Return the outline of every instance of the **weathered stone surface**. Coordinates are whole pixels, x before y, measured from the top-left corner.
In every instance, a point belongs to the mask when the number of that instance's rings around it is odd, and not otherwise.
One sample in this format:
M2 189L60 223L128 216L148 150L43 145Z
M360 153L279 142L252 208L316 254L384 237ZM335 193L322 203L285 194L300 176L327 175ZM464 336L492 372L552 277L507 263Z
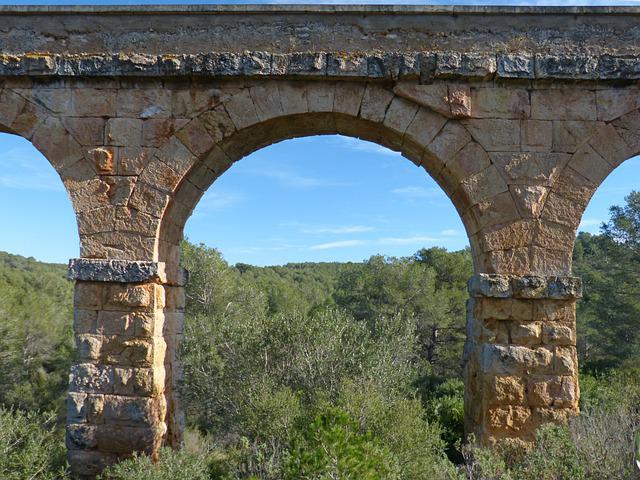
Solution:
M581 281L578 277L538 276L523 276L496 274L478 274L473 276L469 282L469 291L472 297L506 298L515 298L560 299L571 299L580 298L582 292Z
M164 272L164 265L153 262L138 262L122 260L73 259L69 261L69 269L68 276L69 280L76 280L98 282L111 282L130 283L143 282L157 279L162 280Z

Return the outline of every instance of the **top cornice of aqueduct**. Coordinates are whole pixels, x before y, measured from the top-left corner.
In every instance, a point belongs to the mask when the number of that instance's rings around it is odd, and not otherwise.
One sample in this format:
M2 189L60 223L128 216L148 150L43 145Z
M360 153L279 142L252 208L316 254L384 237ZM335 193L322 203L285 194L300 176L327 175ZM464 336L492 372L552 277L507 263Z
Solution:
M0 76L116 77L120 76L167 77L300 77L388 79L413 78L429 81L435 78L557 80L634 81L640 78L640 7L530 7L379 5L207 5L85 6L0 6Z

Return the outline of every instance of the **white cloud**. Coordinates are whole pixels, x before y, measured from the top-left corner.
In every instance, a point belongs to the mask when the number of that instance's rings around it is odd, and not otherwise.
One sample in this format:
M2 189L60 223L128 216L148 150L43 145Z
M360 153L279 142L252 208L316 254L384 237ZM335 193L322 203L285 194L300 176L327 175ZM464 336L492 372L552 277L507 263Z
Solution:
M397 195L409 198L422 198L433 197L443 193L436 189L428 189L423 187L417 186L406 186L393 189L391 192Z
M335 249L340 248L344 248L364 245L365 242L361 240L346 240L344 241L340 241L324 243L311 246L309 249L314 251L319 250Z
M354 226L332 227L328 227L306 228L302 229L300 233L311 234L347 234L369 232L376 230L372 227L360 225L352 225Z
M15 148L1 154L0 155L0 187L25 190L32 190L58 192L64 192L64 187L59 177L53 168L43 156L33 148L25 148Z
M459 236L460 234L461 233L457 230L453 229L446 229L441 232L441 235L446 236Z
M216 191L214 188L206 192L198 204L196 211L199 213L205 213L224 209L234 205L244 200L244 196L237 193Z
M376 155L391 156L397 157L401 156L400 152L397 152L383 146L367 141L352 137L342 136L338 136L342 145L353 150L374 154Z
M582 219L582 220L579 225L579 229L587 229L590 227L599 226L602 222L602 220L598 219Z
M245 170L242 172L250 175L259 176L275 180L287 187L301 189L317 188L336 187L347 187L351 184L343 182L338 182L331 180L319 178L303 176L293 172L281 170L253 169Z
M383 245L406 245L419 244L427 242L437 242L442 240L436 237L424 236L411 236L409 237L390 237L382 238L378 239L377 243Z

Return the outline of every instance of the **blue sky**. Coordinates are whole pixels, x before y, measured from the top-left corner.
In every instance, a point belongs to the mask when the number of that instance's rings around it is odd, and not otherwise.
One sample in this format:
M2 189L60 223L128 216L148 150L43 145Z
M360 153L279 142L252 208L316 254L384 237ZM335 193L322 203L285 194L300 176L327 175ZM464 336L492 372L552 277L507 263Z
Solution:
M451 249L465 248L467 241L463 227L450 201L427 174L399 155L374 144L342 136L325 136L289 140L260 150L238 162L207 191L187 225L186 234L191 240L219 248L230 263L242 262L260 265L304 261L360 261L376 253L399 256L408 255L423 247L438 245ZM64 262L78 255L78 239L71 205L54 170L28 141L6 134L0 134L0 200L1 250L49 261ZM602 185L585 213L582 230L597 232L601 222L607 219L609 205L621 203L632 189L639 188L640 161L636 158L622 164Z
M404 158L379 146L346 137L330 136L289 140L261 150L237 163L206 193L186 227L186 234L191 240L219 248L230 263L279 264L295 261L360 261L376 253L400 256L410 254L422 247L437 245L456 250L468 245L463 227L451 203L431 178ZM71 205L57 176L47 162L26 140L0 133L0 200L1 250L33 257L46 261L64 262L78 255L78 239ZM609 205L621 203L632 188L640 188L640 161L635 159L620 166L600 188L586 211L581 229L597 233L601 222L607 219ZM199 2L204 3L342 3L463 5L640 5L640 1L546 1L492 0L370 1L366 2L323 0L290 2L277 0L248 2L231 0L226 2ZM110 0L77 2L83 4L137 4L182 3L162 0L143 1ZM22 1L4 4L68 4L64 1Z

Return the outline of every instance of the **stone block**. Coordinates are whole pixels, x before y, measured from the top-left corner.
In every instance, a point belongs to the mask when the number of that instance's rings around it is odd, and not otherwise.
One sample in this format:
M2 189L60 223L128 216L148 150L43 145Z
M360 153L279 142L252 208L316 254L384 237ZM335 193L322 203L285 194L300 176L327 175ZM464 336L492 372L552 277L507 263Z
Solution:
M105 365L96 365L92 363L81 363L72 365L69 380L69 392L76 392L99 393L112 393L114 384L113 367Z
M535 120L523 120L521 126L521 151L543 151L547 152L551 150L553 142L553 121Z
M487 413L488 417L488 425L490 429L495 430L519 431L525 427L531 415L531 408L524 406L506 406L504 407L498 407L490 408Z
M154 149L137 147L124 147L119 149L118 154L118 175L134 176L138 176L144 169L148 163L153 153Z
M415 149L421 153L426 145L431 142L447 121L443 116L423 108L419 108L405 132L403 140L403 151L406 146L413 145ZM422 157L420 156L418 160Z
M492 162L495 164L509 185L538 185L551 186L570 158L568 154L560 153L530 152L501 152L490 154Z
M555 373L563 375L577 375L577 355L576 348L572 346L559 346L555 348L555 353L553 361L553 369Z
M471 112L474 118L490 118L523 119L529 117L530 112L529 93L526 89L498 87L493 87L489 88L475 88L471 90Z
M575 329L567 325L560 325L553 324L549 325L545 325L543 329L543 343L547 345L575 346L576 340Z
M220 104L222 95L221 89L215 88L197 88L193 88L173 90L172 95L171 111L173 116L179 118L191 118L207 110L209 110Z
M401 138L417 113L419 107L413 103L399 97L394 97L385 115L384 125L393 130L395 134Z
M166 426L163 422L155 425L146 427L136 427L120 425L106 425L99 428L97 433L98 445L98 449L102 452L107 452L127 454L134 452L141 452L149 455L155 452L159 447L163 436L166 432Z
M238 131L252 125L259 123L259 120L253 100L248 89L244 89L234 95L228 100L225 102L224 107L235 127ZM214 134L212 137L217 141Z
M529 218L533 219L541 217L540 216L549 191L549 187L541 186L513 185L509 185L509 190L513 199L518 212L522 218Z
M542 329L541 324L537 322L527 323L512 322L510 329L510 339L512 344L529 346L539 344L541 343L541 337Z
M213 148L214 141L208 132L204 123L199 119L194 119L177 132L176 136L184 145L189 150L196 156L199 157L205 154ZM189 164L193 164L193 160L191 158L188 160Z
M69 133L64 127L61 121L56 118L51 117L45 119L36 129L33 134L32 141L33 145L42 153L57 170L61 170L77 162L84 157L84 152L81 146Z
M454 156L454 158L446 163L448 169L459 179L464 179L482 171L489 167L490 163L490 158L484 149L478 144L474 142L470 142Z
M282 116L283 114L283 108L278 85L274 83L263 83L250 87L250 94L255 106L256 112L260 120L264 121Z
M150 185L143 182L138 182L131 196L129 206L152 216L156 218L160 218L169 200L169 197L166 192L158 190Z
M499 54L497 57L497 76L504 78L519 78L530 79L535 78L534 63L534 55L516 54Z
M481 230L478 235L480 244L485 252L496 250L502 250L528 246L532 243L536 227L535 222L529 221L517 221L506 224L500 224L500 225Z
M277 89L278 87L282 110L285 115L291 115L307 113L308 111L308 104L307 97L308 95L306 82L278 82ZM255 110L259 110L258 106Z
M77 117L114 117L116 114L116 89L77 88L72 90L73 111Z
M533 119L546 120L570 120L593 121L597 120L597 112L595 92L590 90L580 89L550 89L548 90L533 90L531 93L531 116Z
M91 333L97 333L97 320L98 312L95 310L90 310L78 308L74 308L74 312L73 329L76 334Z
M640 108L640 90L636 88L616 88L614 89L601 89L596 91L597 111L597 120L602 121L609 122L637 109Z
M65 442L66 446L69 450L89 450L97 447L97 426L77 424L70 424L72 425L67 425Z
M433 140L426 148L427 152L441 162L446 162L450 160L466 145L472 140L470 135L466 129L457 122L450 121L443 127Z
M74 288L74 306L76 309L99 310L102 306L103 285L99 283L92 283L80 281L77 281Z
M107 145L118 146L140 146L142 138L142 128L143 122L141 119L131 118L111 118L106 121L105 136L105 141Z
M359 116L364 119L377 123L383 122L386 111L394 96L393 92L381 87L371 84L367 84L360 107Z
M81 146L98 145L102 145L104 142L104 132L106 121L104 118L96 117L83 117L79 118L75 117L67 117L62 120L65 128Z
M489 152L500 151L518 151L520 148L520 120L502 119L473 119L471 120L464 120L463 123L466 127L474 139L483 146L483 148Z
M365 85L361 83L343 82L337 82L335 85L333 111L337 113L343 113L352 117L358 116L365 90Z
M620 165L624 161L631 157L634 153L624 140L618 133L615 127L611 123L597 129L595 133L589 141L589 145L603 158L613 167Z
M547 221L567 226L573 228L577 228L580 222L582 216L584 205L581 205L569 199L562 197L551 191L548 196L544 206L541 218Z
M102 342L103 338L102 335L92 334L76 334L75 339L76 349L78 354L78 358L84 361L95 361L100 359L102 347Z
M507 185L495 166L491 165L478 173L472 175L463 179L461 187L469 201L469 205L474 205L486 200L490 199L501 193L509 191Z
M495 74L497 68L495 56L472 53L444 52L437 55L435 75L443 78L459 77L487 78Z
M572 153L576 151L579 147L587 142L590 138L602 125L600 122L566 121L553 121L552 145L553 151Z
M518 211L509 190L479 203L471 208L472 213L479 229L495 225L516 221L520 219Z
M519 373L527 371L538 372L547 372L557 361L557 351L555 359L553 351L545 347L530 348L526 346L485 344L481 348L481 361L480 366L481 372L499 375L506 375Z
M308 108L309 112L333 112L335 89L335 84L331 82L324 82L319 84L308 87L307 98Z
M236 129L236 128L231 116L223 106L219 106L212 110L204 113L199 117L204 123L213 140L217 143L231 135Z
M89 478L94 477L99 474L108 466L114 464L118 461L118 455L95 450L69 450L68 457L72 473L77 476Z
M575 229L559 224L543 221L537 223L538 226L537 231L533 242L535 245L549 249L561 250L564 248L570 249L575 239Z
M394 93L399 96L447 117L452 118L452 113L449 98L449 90L446 83L442 83L427 85L422 85L414 83L400 82L394 88Z
M161 397L154 398L144 397L135 397L115 395L104 395L104 415L105 423L109 425L124 425L142 427L153 425L159 420L163 418L163 408L161 404Z
M117 117L130 117L138 119L157 118L167 118L171 117L172 94L170 90L162 88L144 88L130 89L120 88L117 94Z
M552 300L548 300L540 301L536 301L534 305L534 318L549 322L554 322L568 325L570 327L575 325L575 300Z
M109 283L105 288L103 305L105 310L122 310L132 308L136 308L148 310L163 307L157 300L157 296L163 288L153 283L141 284L143 285L113 284Z
M489 403L496 405L513 405L522 404L525 398L525 384L523 378L518 376L497 376L492 378L492 389L491 387L492 397Z
M571 274L572 254L571 250L562 250L546 248L535 246L531 247L531 273L535 273L543 275L552 275L565 276Z

